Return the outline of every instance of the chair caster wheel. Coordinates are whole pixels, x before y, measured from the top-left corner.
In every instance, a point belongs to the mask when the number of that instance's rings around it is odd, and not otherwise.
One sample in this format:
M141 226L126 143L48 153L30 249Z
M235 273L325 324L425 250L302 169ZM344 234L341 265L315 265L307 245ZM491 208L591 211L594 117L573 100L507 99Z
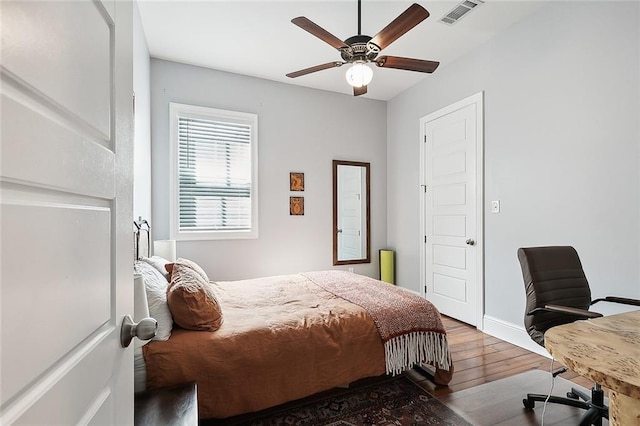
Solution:
M569 398L577 400L579 399L579 396L576 394L572 392L567 392L567 395L566 393L567 398Z
M527 409L531 410L534 408L535 402L528 399L523 399L523 406Z

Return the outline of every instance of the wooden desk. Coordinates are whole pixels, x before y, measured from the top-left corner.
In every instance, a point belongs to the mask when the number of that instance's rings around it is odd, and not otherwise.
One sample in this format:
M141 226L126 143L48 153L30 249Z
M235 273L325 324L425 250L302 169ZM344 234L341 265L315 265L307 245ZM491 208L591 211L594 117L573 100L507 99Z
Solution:
M609 421L611 426L640 426L640 310L626 313L572 323L551 328L545 334L545 346L553 357L573 371L598 383L610 390Z

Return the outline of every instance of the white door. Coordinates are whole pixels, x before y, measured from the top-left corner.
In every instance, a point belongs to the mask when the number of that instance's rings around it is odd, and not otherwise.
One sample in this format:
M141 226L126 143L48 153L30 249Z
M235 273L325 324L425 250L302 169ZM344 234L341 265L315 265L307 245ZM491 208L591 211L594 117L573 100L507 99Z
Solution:
M421 119L423 138L423 162L422 173L424 185L423 220L424 241L423 260L425 295L444 314L473 325L480 325L482 310L482 215L481 154L482 94L480 93Z
M367 256L364 255L363 243L367 239L361 237L363 226L363 220L362 215L364 210L362 207L363 200L362 187L364 168L355 166L342 165L338 165L339 172L338 173L338 208L339 212L338 217L338 236L339 260L346 260L361 259Z
M124 425L133 423L133 345L124 350L118 342L123 315L133 312L132 233L132 3L125 1L98 2L88 1L2 1L0 5L2 41L1 62L1 167L0 171L1 211L1 345L0 424L59 425L85 424Z

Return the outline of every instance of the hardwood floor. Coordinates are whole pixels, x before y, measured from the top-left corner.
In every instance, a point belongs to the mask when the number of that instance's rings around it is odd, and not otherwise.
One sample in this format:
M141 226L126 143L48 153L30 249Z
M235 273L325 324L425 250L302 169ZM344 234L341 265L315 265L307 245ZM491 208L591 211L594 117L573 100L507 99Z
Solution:
M443 317L455 366L455 374L448 388L433 391L436 396L465 389L474 386L512 376L533 369L550 371L550 359L483 333L466 324L447 317ZM591 382L572 372L568 372L559 376L585 387L591 387ZM554 369L561 367L556 363Z
M537 404L533 412L524 409L521 402L527 392L547 394L551 384L550 359L485 334L466 324L447 317L443 317L447 332L455 370L450 386L436 386L429 380L415 371L405 373L426 390L465 417L475 425L540 425L543 408L542 404ZM576 425L583 411L575 408L555 405L548 405L545 415L545 425ZM588 389L593 385L590 381L569 371L555 378L553 395L563 395L575 384ZM562 366L555 362L554 371Z

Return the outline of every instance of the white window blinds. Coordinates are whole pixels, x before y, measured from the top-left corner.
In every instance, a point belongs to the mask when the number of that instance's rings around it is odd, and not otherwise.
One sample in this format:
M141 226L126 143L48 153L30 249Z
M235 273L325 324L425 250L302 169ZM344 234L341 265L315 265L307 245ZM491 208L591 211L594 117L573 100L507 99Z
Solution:
M178 121L179 149L178 177L179 183L179 231L247 230L251 228L251 187L252 183L251 152L251 124L227 122L198 118L180 117Z
M258 238L258 193L257 189L258 161L258 118L256 114L223 110L170 102L171 165L170 172L170 235L172 239L185 240Z

